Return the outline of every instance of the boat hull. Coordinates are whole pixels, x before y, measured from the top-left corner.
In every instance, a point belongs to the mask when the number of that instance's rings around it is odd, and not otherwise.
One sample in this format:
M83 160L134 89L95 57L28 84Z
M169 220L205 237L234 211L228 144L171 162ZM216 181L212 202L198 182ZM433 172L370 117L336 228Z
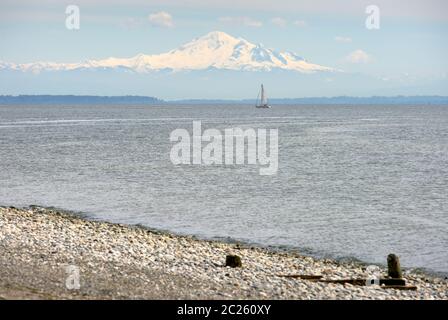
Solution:
M257 105L254 107L259 108L271 108L271 106L269 105Z

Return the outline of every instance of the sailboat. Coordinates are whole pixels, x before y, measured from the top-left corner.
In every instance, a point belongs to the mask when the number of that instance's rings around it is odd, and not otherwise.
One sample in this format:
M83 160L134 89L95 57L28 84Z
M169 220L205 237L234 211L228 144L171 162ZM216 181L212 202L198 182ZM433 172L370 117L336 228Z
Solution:
M257 98L256 104L255 107L258 108L271 108L271 107L268 103L267 98L265 93L263 84L261 84L261 91ZM260 97L260 100L258 100L258 97Z

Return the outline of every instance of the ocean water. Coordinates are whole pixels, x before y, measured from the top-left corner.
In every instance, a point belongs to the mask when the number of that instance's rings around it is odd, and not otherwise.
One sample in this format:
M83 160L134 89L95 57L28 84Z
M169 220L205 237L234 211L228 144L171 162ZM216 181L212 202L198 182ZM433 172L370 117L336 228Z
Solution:
M426 269L433 272L448 273L448 106L275 106L271 109L257 109L248 105L134 106L93 106L0 106L0 204L18 206L39 205L86 213L95 219L134 224L212 239L230 239L263 245L298 249L302 253L323 257L340 258L351 257L370 263L385 263L387 254L397 253L405 267ZM176 166L171 163L169 134L176 128L185 128L191 133L193 120L201 120L203 129L210 128L224 129L233 127L279 129L279 168L276 175L260 176L258 166L250 165Z

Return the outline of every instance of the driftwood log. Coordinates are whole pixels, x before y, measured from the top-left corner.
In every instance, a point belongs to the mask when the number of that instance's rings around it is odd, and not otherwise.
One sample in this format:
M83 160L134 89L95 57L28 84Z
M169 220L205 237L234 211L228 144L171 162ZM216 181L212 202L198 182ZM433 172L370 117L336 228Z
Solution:
M276 276L290 278L295 278L307 280L317 280L322 278L324 276L320 275L310 275L294 274L284 275L280 274Z
M360 278L354 279L322 279L323 275L307 275L297 274L283 275L279 274L278 277L294 278L313 281L316 282L334 283L339 284L347 284L363 286L366 285L366 281L369 279ZM378 280L380 285L389 286L404 286L406 283L404 279L400 279L392 278L394 279L386 278L382 278Z
M340 284L349 284L354 285L365 286L366 284L367 279L318 279L316 280L310 280L313 281ZM379 279L379 283L380 285L391 286L405 286L406 284L404 279Z

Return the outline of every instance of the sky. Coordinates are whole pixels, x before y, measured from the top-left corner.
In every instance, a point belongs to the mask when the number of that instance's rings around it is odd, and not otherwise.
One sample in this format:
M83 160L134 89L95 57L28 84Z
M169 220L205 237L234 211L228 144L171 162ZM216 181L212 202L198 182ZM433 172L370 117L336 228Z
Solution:
M165 52L213 30L219 30L280 51L292 51L315 63L352 73L363 74L398 83L424 83L425 90L416 90L420 94L431 93L448 94L448 90L443 87L448 74L448 1L438 0L319 0L307 1L277 0L217 1L195 0L152 1L134 0L125 1L49 0L36 1L26 0L1 0L0 5L0 61L23 63L41 61L64 62L77 62L89 59L100 59L112 56L121 58L132 57L139 53L154 54ZM67 30L65 23L67 15L65 11L68 5L77 5L80 10L80 30ZM380 29L367 29L366 24L366 8L373 4L380 9ZM436 84L431 90L431 82Z

